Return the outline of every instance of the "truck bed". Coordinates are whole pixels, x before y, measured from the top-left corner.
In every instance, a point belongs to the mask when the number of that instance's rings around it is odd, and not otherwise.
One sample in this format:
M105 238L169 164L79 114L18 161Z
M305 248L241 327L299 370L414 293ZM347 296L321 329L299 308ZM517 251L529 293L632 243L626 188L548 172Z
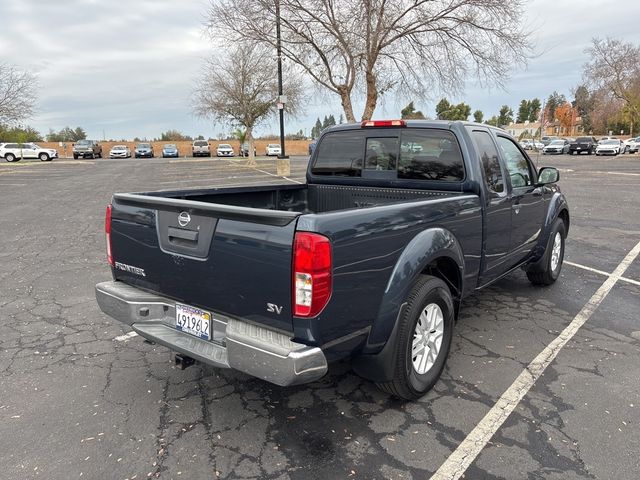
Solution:
M299 213L301 214L330 212L354 208L361 208L414 200L423 200L433 198L440 198L463 195L461 192L392 188L344 186L336 185L308 185L280 185L274 186L231 188L218 188L202 190L188 190L140 193L136 195L221 205ZM118 198L127 198L129 194L118 195ZM144 201L142 197L137 201Z

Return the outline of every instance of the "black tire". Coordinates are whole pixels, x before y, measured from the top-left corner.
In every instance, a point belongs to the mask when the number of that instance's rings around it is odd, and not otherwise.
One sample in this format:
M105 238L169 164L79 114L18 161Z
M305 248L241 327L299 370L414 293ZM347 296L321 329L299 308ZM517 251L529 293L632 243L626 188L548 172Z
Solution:
M415 400L427 393L435 384L439 378L444 367L450 348L454 323L454 307L449 289L445 283L438 278L427 275L422 275L414 286L407 299L407 305L402 316L399 320L397 341L394 354L395 360L395 371L392 381L376 384L380 389L385 392L405 400ZM416 369L412 355L413 340L417 325L423 312L434 304L438 306L442 315L442 322L443 328L441 344L431 367L421 374Z
M77 160L78 159L78 155L77 154L73 154L73 158Z
M5 156L5 160L8 162L12 162L16 161L16 156L10 153L7 153Z
M626 147L625 145L624 154L628 154L630 149L631 148L627 145Z
M38 157L40 160L41 161L49 161L50 159L49 155L45 153L40 153Z
M559 277L562 267L564 257L565 247L566 228L562 218L557 218L554 223L551 231L545 253L542 258L537 264L530 266L527 272L527 276L530 282L535 285L541 285L545 286L553 284ZM554 243L559 233L560 250L554 260ZM556 263L555 268L552 266Z

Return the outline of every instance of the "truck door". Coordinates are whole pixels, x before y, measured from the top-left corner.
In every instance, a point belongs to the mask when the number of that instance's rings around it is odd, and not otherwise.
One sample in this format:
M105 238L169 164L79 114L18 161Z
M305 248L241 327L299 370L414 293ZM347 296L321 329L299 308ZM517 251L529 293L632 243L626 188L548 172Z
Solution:
M510 265L508 260L509 254L511 227L511 203L507 193L506 174L500 161L497 148L491 136L487 130L474 128L471 132L479 155L487 194L485 200L485 215L483 225L483 238L484 256L482 261L481 274L479 286L490 282L509 269Z
M508 175L511 189L509 196L511 207L511 228L510 255L512 265L518 264L526 258L537 243L543 223L545 210L542 188L536 187L537 177L536 171L529 159L512 139L501 135L497 135L497 140Z

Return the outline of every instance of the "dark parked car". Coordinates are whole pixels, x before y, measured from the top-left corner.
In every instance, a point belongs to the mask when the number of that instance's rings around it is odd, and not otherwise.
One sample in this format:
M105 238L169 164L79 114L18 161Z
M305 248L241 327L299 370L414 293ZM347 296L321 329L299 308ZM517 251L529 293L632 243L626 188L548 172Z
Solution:
M249 155L249 144L248 142L244 142L241 146L240 151L240 155L244 157L248 157ZM257 154L257 152L255 146L254 147L254 156L258 155Z
M93 140L78 140L73 146L72 150L74 159L83 158L102 158L102 146L97 142Z
M317 140L312 140L314 141L311 141L308 147L308 152L310 156L312 155L315 148L317 144Z
M233 368L279 385L301 384L322 378L329 362L351 357L356 373L377 383L385 391L405 399L419 398L436 383L448 357L455 322L465 297L522 267L533 285L551 285L559 278L570 220L567 203L557 184L559 171L550 167L537 169L522 148L505 131L482 124L443 121L397 120L338 125L324 131L310 160L305 184L115 194L106 211L107 256L113 280L95 285L98 304L104 312L133 328L140 336L177 351L176 362L183 368L196 361L223 368Z
M150 143L139 143L135 145L134 154L135 158L153 158L154 154L153 145Z
M570 143L569 150L569 154L573 155L574 153L577 154L586 153L590 155L594 153L597 146L598 142L595 137L589 136L582 136L584 137L579 137L574 141Z

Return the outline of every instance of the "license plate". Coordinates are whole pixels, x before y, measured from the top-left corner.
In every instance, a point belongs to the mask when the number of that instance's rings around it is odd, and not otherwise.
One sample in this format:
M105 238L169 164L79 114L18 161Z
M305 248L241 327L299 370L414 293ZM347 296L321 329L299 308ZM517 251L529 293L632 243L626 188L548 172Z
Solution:
M176 304L176 329L183 332L193 335L202 339L209 340L211 333L211 314L208 312L188 305Z

